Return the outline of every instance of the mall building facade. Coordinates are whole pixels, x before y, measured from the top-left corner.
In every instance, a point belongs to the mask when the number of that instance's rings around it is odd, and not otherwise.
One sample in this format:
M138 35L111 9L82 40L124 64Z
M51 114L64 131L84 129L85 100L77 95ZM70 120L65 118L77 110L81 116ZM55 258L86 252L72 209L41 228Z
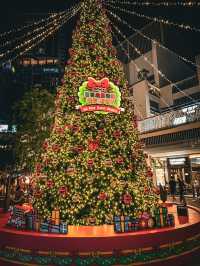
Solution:
M199 72L192 68L187 64L175 53L163 48L156 42L145 42L135 33L129 40L143 52L144 56L139 56L135 55L128 42L123 43L129 53L129 60L124 61L124 68L129 84L130 101L132 101L136 115L138 119L138 128L140 133L140 137L144 144L145 151L153 158L154 180L157 185L161 184L166 185L172 175L176 179L180 176L189 186L195 178L200 178L200 69L198 68ZM159 29L152 31L158 35L153 38L161 41L162 37L161 33ZM200 56L196 56L196 63L200 66ZM163 73L166 79L157 71L159 70ZM151 28L156 26L152 23ZM150 29L145 27L144 31Z

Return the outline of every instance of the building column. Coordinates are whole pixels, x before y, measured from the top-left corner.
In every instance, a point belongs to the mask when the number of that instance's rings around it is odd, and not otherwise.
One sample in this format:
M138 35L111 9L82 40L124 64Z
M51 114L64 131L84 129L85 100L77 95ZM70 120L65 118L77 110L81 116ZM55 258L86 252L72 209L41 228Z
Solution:
M148 84L146 80L143 80L133 85L130 89L132 91L132 95L134 106L134 110L135 114L139 119L143 119L148 117L151 115L150 110L150 104L149 93L149 89Z

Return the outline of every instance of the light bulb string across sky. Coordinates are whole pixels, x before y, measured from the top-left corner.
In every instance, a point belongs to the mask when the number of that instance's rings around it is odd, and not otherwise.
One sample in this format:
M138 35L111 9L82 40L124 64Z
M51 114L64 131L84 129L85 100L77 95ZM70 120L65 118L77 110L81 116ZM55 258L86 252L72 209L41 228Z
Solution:
M183 30L198 32L200 32L200 29L192 26L191 25L181 24L165 19L155 17L151 17L143 14L141 14L135 11L131 11L127 9L118 7L114 1L110 0L110 1L105 3L106 6L109 6L117 10L123 11L124 12L128 14L134 15L140 18L143 18L148 20L153 21L157 23L161 23L166 25L171 26L177 27ZM114 4L116 6L114 6L110 4Z
M192 65L198 68L200 68L200 65L199 65L188 59L178 54L166 47L156 40L152 39L148 36L146 35L141 31L135 28L128 23L120 17L111 11L112 10L107 9L107 11L113 18L117 19L117 20L125 25L130 29L138 33L139 35L155 44L167 51L174 54L175 55L180 59L186 62L187 63Z
M129 44L134 50L137 54L141 56L144 60L145 61L156 71L157 71L160 76L172 85L182 94L188 98L189 98L194 102L198 104L199 104L199 102L194 100L194 98L193 98L189 95L180 89L177 85L167 78L165 74L162 73L155 65L151 63L147 57L143 54L142 53L139 49L130 42L125 35L121 32L117 26L116 26L111 22L110 22L113 27L120 36L129 43Z
M119 40L115 33L113 31L112 33L118 44L121 48L124 53L128 58L129 62L130 62L135 66L137 73L141 71L143 70L138 66L138 64L133 61L128 52L123 46L123 45ZM164 98L160 96L160 98L163 102L164 103L165 103L169 110L174 111L172 107L170 107L170 105L166 102ZM142 119L144 118L141 113L138 109L136 105L134 105L134 107Z
M64 13L68 11L63 11L58 13L53 13L46 18L44 18L36 22L24 25L17 28L12 29L8 31L1 33L0 34L0 38L1 38L5 39L2 37L4 37L13 33L16 33L32 27L34 27L47 21L47 20L55 18L56 16L64 14ZM11 37L6 37L9 38Z
M144 7L178 7L191 8L200 7L200 2L198 1L189 1L185 2L181 1L175 1L171 2L167 1L161 2L141 1L137 1L115 0L116 3L123 5L141 6Z
M44 31L36 36L33 43L32 43L22 51L13 57L8 60L12 61L16 60L19 57L26 53L26 52L30 50L46 39L53 34L58 30L70 19L77 14L77 13L80 9L80 6L78 6L78 7L71 12L71 13L66 16L65 17L63 21L56 26L54 25L50 27L48 31ZM40 40L37 40L38 39Z
M46 21L46 23L48 24L46 24L42 26L40 26L32 30L27 32L21 36L18 37L13 39L8 39L10 40L6 41L1 45L0 44L0 49L10 45L24 39L25 38L30 36L33 35L33 34L38 32L45 27L49 27L47 26L50 25L50 24L56 22L54 21L59 20L63 18L64 18L64 17L67 12L65 11L63 12L58 17L58 15L54 17L55 18L49 17ZM49 21L51 22L49 23L47 23ZM40 23L41 25L44 23Z
M46 33L47 29L48 26L52 24L52 22L49 22L49 23L43 26L42 26L40 30L44 30L39 34L38 34L32 38L23 42L12 49L8 50L4 53L1 53L0 55L0 59L2 59L6 57L10 54L11 54L17 50L22 49L30 44L40 37L44 33ZM53 25L55 28L57 23L58 25L62 19L66 17L71 13L72 14L76 13L80 8L80 4L78 4L78 5L74 7L65 14L62 18L56 19L53 21Z

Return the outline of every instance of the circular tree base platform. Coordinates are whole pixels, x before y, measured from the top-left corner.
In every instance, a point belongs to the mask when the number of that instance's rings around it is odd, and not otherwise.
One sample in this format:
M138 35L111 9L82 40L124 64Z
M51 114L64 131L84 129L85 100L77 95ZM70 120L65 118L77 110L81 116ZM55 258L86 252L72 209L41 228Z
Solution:
M116 234L113 230L113 226L108 225L100 226L69 226L69 232L67 235L43 233L17 230L6 226L8 214L0 214L0 266L19 265L90 265L116 265L120 266L125 265L150 265L154 266L181 265L185 265L192 259L200 254L200 210L189 206L189 217L177 217L176 212L176 205L169 207L169 213L175 214L175 227L156 229L152 229L130 233Z

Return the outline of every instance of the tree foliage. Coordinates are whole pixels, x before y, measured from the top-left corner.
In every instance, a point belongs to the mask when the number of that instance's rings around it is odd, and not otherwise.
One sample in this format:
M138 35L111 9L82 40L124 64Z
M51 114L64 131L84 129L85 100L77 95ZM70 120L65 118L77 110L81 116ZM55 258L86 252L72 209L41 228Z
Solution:
M41 152L41 146L45 139L49 137L50 127L53 122L54 100L54 95L45 89L34 88L29 91L25 93L21 100L14 105L14 122L17 126L17 129L15 147L16 159L17 167L21 169L26 169L31 171L37 159Z

